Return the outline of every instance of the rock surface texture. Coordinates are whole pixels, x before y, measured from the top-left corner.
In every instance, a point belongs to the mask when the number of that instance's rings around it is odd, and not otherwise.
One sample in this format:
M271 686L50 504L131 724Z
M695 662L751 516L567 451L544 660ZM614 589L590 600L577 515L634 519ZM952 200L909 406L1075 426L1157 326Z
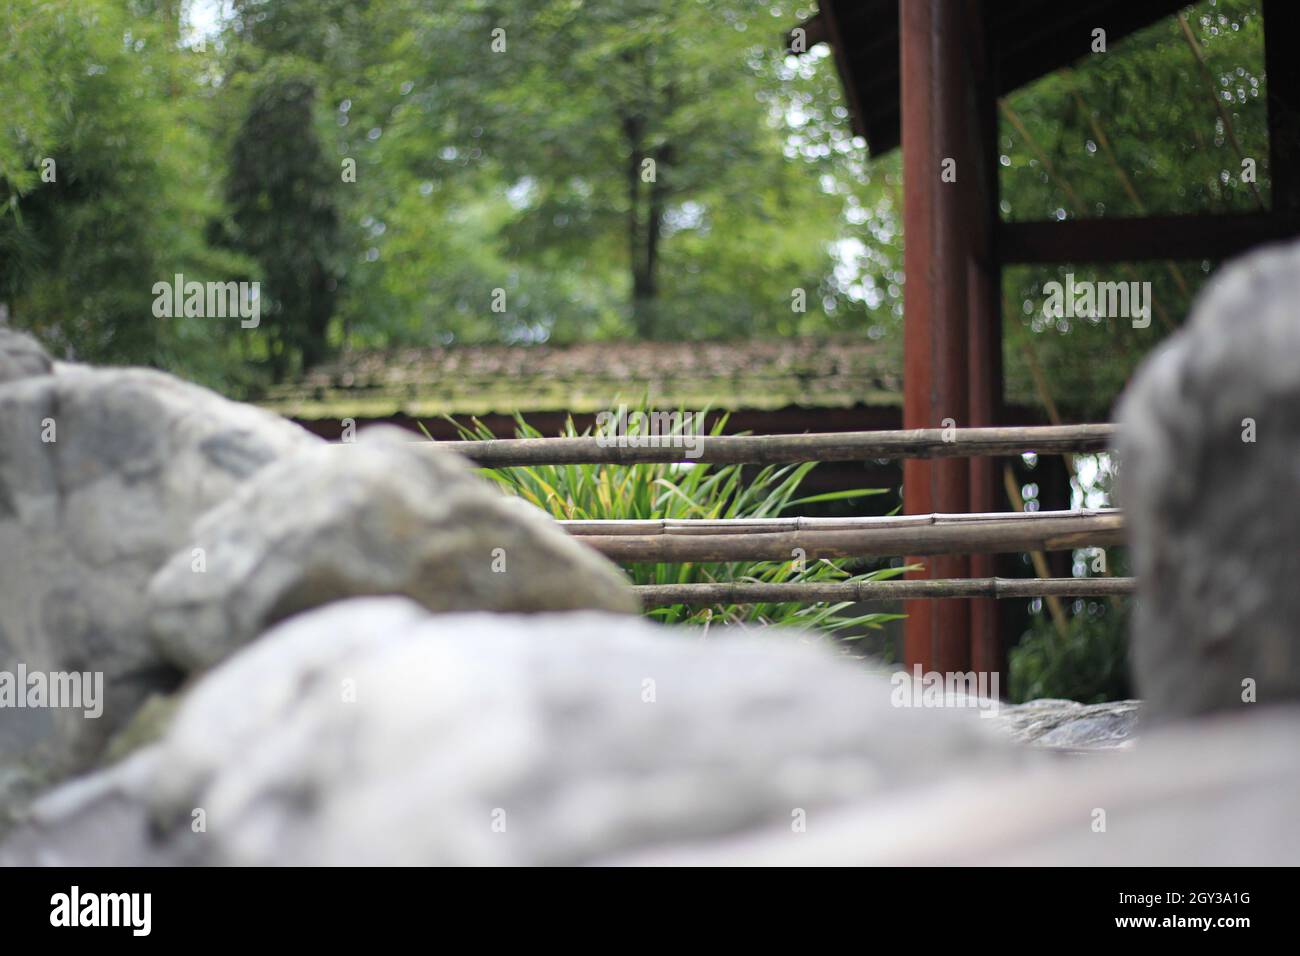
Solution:
M1214 711L1240 710L1250 698L1268 704L1300 699L1300 443L1300 244L1264 249L1225 266L1199 298L1188 323L1144 364L1124 397L1119 414L1122 426L1120 502L1126 510L1138 589L1132 649L1138 691L1156 719L1171 720Z
M895 707L887 678L795 638L664 630L631 617L594 612L536 615L432 614L405 598L368 598L337 603L292 618L202 677L186 695L164 739L108 770L62 786L38 801L29 820L0 849L0 863L395 864L1150 864L1283 864L1300 860L1300 821L1293 809L1300 778L1300 709L1275 708L1155 730L1134 749L1065 757L1017 745L975 711ZM1041 704L1019 710L1072 714L1057 730L1093 710Z
M892 707L890 682L823 648L785 637L668 631L633 617L594 612L537 615L431 614L407 599L383 598L339 602L291 619L204 676L186 698L143 775L108 777L48 806L0 855L0 862L32 861L37 851L63 861L174 859L237 864L566 864L590 862L667 842L718 837L756 827L801 834L804 818L873 797L1046 757L1013 746L973 711L915 711ZM95 828L98 814L118 823L117 837L99 846L64 837ZM206 816L207 832L192 832L196 809Z
M42 346L29 335L0 326L0 384L28 377L47 374L52 370L53 362Z
M145 587L170 554L190 547L190 523L276 458L319 443L305 431L277 417L155 371L58 365L55 372L31 339L10 333L0 336L0 644L0 671L103 673L103 715L95 720L79 709L7 709L0 721L0 766L13 770L18 761L51 777L86 764L150 693L174 685L178 677L147 639Z
M1300 820L1295 811L1295 794L1300 786L1300 708L1262 708L1238 716L1166 727L1145 736L1133 751L1064 758L1009 774L990 774L977 780L953 780L916 791L900 791L816 818L801 841L775 829L759 830L711 842L695 841L617 857L615 863L644 865L851 865L1172 866L1295 865L1300 859Z
M1086 705L1067 700L1041 699L1018 705L1001 705L997 721L1013 740L1048 749L1074 751L1108 750L1132 745L1141 705L1139 701L1131 700Z
M634 613L640 607L623 573L613 564L565 534L549 517L521 500L507 498L478 477L464 460L395 428L371 428L353 445L321 446L268 467L195 525L191 539L207 556L203 574L194 572L189 551L182 549L157 573L149 588L152 633L167 657L185 671L210 666L290 615L342 598L370 595L406 595L433 611L485 610L525 612L588 609Z
M459 458L394 430L372 429L354 446L330 446L285 420L159 372L142 369L103 369L53 362L32 337L0 328L0 706L0 828L41 788L102 759L109 743L149 738L132 723L142 705L174 690L187 675L212 665L293 613L357 595L408 594L433 610L480 609L530 611L582 608L635 611L638 605L620 570L572 540L536 509L498 493ZM101 681L94 717L81 707L15 706L4 694L28 695L27 676L79 675L89 693Z

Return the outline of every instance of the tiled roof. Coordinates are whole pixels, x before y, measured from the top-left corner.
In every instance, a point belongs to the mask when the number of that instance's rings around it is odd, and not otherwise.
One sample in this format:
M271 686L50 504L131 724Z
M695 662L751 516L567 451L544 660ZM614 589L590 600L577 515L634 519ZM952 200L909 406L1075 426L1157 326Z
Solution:
M605 409L618 400L632 404L645 400L658 408L771 409L792 406L836 408L860 405L901 405L901 364L896 347L864 338L761 339L736 342L606 342L556 346L473 346L344 353L337 361L313 371L301 382L272 389L260 404L297 419L320 419L346 416L379 418L402 414L419 417L560 410L581 413Z

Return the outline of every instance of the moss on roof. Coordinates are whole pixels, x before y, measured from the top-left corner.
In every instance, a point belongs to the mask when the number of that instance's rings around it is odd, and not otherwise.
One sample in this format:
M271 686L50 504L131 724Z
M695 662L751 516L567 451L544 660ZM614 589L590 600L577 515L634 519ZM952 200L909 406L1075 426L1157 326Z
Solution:
M556 346L474 346L345 353L335 362L312 371L299 383L273 388L259 404L288 416L306 420L348 417L381 418L403 413L415 417L564 410L576 413L599 411L620 400L632 403L646 399L656 407L669 407L767 410L789 406L847 407L859 404L901 406L901 360L894 346L861 337L752 340L737 342L606 342Z

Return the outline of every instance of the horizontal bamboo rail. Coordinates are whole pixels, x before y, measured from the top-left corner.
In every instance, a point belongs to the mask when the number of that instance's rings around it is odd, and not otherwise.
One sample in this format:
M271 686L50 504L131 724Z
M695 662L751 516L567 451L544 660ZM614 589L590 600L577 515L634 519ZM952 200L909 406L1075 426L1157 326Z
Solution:
M577 437L434 442L431 446L460 453L479 466L493 468L540 465L700 462L727 464L773 464L813 461L847 461L876 459L980 457L1023 454L1063 454L1105 450L1111 446L1118 432L1113 424L1088 424L1080 425L930 429L754 436L694 436L684 443L678 436L658 436L650 447L621 447L615 438ZM688 446L698 442L698 457L688 457Z
M615 561L626 563L720 562L762 560L785 561L799 552L807 559L1065 550L1123 543L1123 514L1117 510L1006 513L830 518L562 521L558 523L572 536Z
M1002 578L911 580L899 581L753 583L705 583L633 586L645 608L677 605L708 606L723 604L871 602L948 598L1027 598L1053 596L1087 597L1131 595L1134 590L1134 578L1087 578L1006 579Z

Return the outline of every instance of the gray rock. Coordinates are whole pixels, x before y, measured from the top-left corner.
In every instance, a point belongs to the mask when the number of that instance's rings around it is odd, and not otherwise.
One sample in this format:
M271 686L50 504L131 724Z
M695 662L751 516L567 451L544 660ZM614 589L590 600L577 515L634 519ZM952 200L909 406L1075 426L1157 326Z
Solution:
M23 815L21 824L0 847L0 866L134 866L175 865L199 862L197 841L163 841L153 832L146 795L157 771L158 749L144 749L111 767L65 783L34 801Z
M1079 751L1106 750L1131 746L1141 705L1139 701L1129 700L1086 705L1067 700L1041 699L1018 705L1003 705L999 708L997 724L1014 740L1050 750Z
M998 772L914 791L898 791L809 819L808 831L796 838L781 828L762 828L714 841L695 841L616 857L604 862L633 865L824 866L868 865L1165 866L1295 865L1300 862L1300 819L1295 812L1295 795L1300 789L1300 708L1261 708L1256 711L1167 727L1145 736L1136 748L1082 760L1056 760L1011 773Z
M1154 717L1168 719L1243 707L1244 682L1252 682L1258 702L1300 700L1300 497L1300 323L1300 243L1255 252L1223 268L1200 297L1189 322L1144 364L1120 405L1122 436L1119 496L1127 514L1138 591L1133 628L1133 655L1137 688Z
M50 373L52 366L52 360L37 340L27 334L0 325L0 386L7 382Z
M153 770L123 800L114 783L113 818L134 820L145 801L162 841L138 847L139 826L117 851L127 861L163 857L233 864L559 864L587 862L673 840L702 839L765 825L789 830L802 812L816 818L828 808L981 770L1002 770L1038 756L1008 743L973 711L905 710L891 706L891 683L825 648L788 636L670 632L637 618L593 612L536 615L430 614L404 598L373 598L340 602L293 618L208 673L191 689L154 757ZM31 861L37 848L62 861L95 858L66 835L93 829L101 806L69 798L62 826L48 809L44 824L27 826L0 855L0 861ZM206 833L193 833L195 810L204 811Z
M287 452L317 444L319 440L282 419L155 371L60 366L56 374L32 374L0 384L0 615L0 671L103 673L104 710L101 718L87 718L81 709L6 709L0 725L0 766L36 768L47 779L89 765L111 734L124 724L147 694L172 687L178 676L147 638L145 588L152 575L177 549L189 550L189 527L196 517L229 495L262 465Z
M633 613L640 609L624 575L612 563L572 539L539 510L490 488L462 459L395 428L371 428L362 433L356 445L322 446L272 465L197 522L187 543L160 571L149 586L152 631L168 659L187 670L212 665L291 614L350 596L405 594L432 610L545 611L590 608ZM188 544L204 548L207 570L195 574Z
M539 615L432 615L403 598L343 601L293 618L197 680L163 739L114 768L63 785L37 801L26 821L0 848L0 864L580 864L763 865L962 864L1185 865L1294 864L1300 860L1300 832L1293 801L1300 784L1300 709L1274 708L1153 731L1136 747L1085 760L1063 760L1014 744L976 712L893 707L890 682L821 647L787 636L669 632L638 619L592 612ZM1009 712L1070 713L1052 701Z

